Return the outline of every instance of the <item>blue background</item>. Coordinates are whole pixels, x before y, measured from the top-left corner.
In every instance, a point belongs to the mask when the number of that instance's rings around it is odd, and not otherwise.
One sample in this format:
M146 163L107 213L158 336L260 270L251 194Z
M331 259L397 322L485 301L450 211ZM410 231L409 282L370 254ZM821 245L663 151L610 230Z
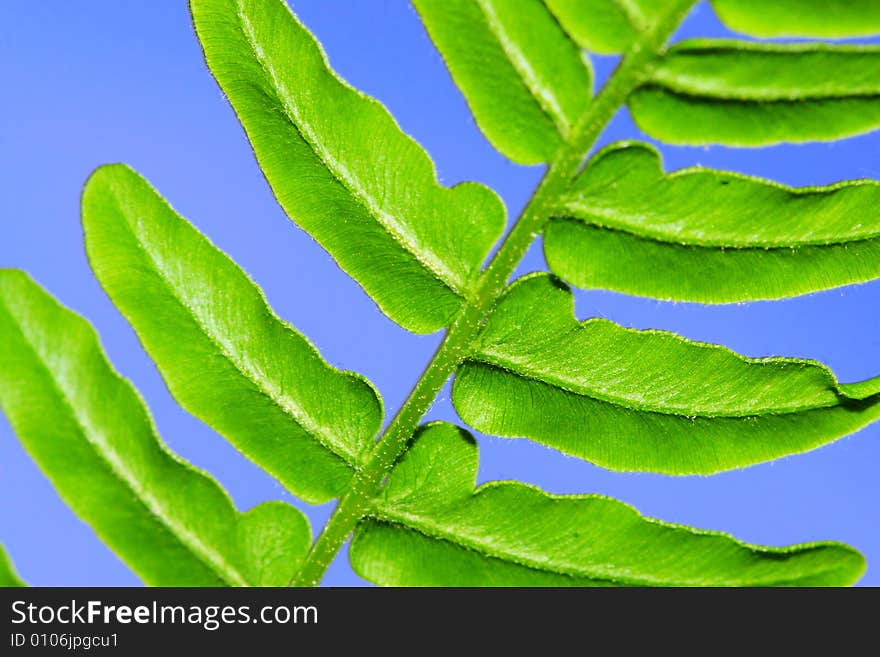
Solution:
M150 404L163 438L182 456L215 475L243 509L269 498L289 499L279 485L241 457L217 435L176 406L132 332L93 279L84 255L78 213L80 187L92 169L103 163L125 161L141 172L186 216L260 282L278 313L310 337L332 364L364 373L381 389L389 415L397 409L437 345L440 336L412 336L389 321L315 243L286 219L266 186L235 117L204 66L184 1L122 2L118 0L5 0L0 48L0 76L4 91L0 112L0 266L24 268L65 303L94 322L116 367L135 382ZM554 492L597 492L618 497L656 518L730 532L749 542L777 545L824 539L839 539L860 548L871 564L862 584L880 584L880 476L880 424L812 453L708 478L611 473L528 442L481 436L481 481L508 477L528 481ZM400 0L293 0L294 9L325 46L334 67L353 84L386 103L402 127L430 151L445 185L473 179L497 189L515 217L541 175L540 167L518 167L496 154L481 136L409 4ZM725 344L749 356L786 355L816 358L830 365L844 382L880 374L880 281L781 302L718 307L663 303L604 292L577 292L578 316L601 315L631 327L671 329L691 338ZM133 585L139 580L66 508L14 438L6 419L0 419L0 535L23 577L35 585ZM770 177L791 185L824 184L844 179L880 176L880 133L839 142L749 150L662 147L668 168L701 164ZM679 36L722 36L728 34L703 3L682 26ZM601 142L641 136L624 110L615 119ZM326 585L359 584L342 552L327 574ZM428 417L456 420L446 389ZM519 274L545 267L538 244L519 267ZM333 504L312 508L304 507L318 532ZM607 76L615 60L606 57L596 61L597 77Z

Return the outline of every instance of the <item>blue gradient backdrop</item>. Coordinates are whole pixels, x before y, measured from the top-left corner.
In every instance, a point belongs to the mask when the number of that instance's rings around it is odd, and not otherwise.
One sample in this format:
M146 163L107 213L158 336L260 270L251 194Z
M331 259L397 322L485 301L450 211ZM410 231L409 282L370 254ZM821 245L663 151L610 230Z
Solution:
M5 0L0 50L0 266L24 268L65 303L94 322L116 367L135 382L150 404L163 437L180 455L216 475L243 509L267 499L290 496L206 427L176 406L132 332L92 278L83 250L78 213L80 187L92 169L103 163L125 161L144 174L176 208L242 265L263 287L277 311L311 338L332 364L362 372L381 389L389 414L397 409L438 343L439 336L413 336L391 323L317 245L285 218L265 184L235 117L204 66L184 1L122 2L118 0ZM621 499L658 518L732 533L746 541L773 545L827 539L847 541L867 555L870 566L862 584L880 584L880 476L880 425L812 453L709 478L614 474L526 442L481 436L481 480L515 477L555 492L599 492ZM351 83L385 103L403 127L431 152L444 184L475 179L501 193L512 216L520 212L542 170L515 166L496 154L477 131L465 105L409 5L401 0L292 0L295 11L324 44L334 67ZM828 363L844 382L880 374L880 282L780 302L721 307L663 303L602 292L577 292L578 315L608 317L628 326L665 328L699 340L723 343L749 356L788 355L815 358ZM0 541L6 544L22 575L35 585L134 585L140 581L68 510L18 444L4 418L0 419ZM835 143L748 150L661 147L670 168L701 164L770 177L792 185L823 184L849 178L880 177L879 133ZM708 7L700 4L678 36L727 35ZM325 584L360 584L342 552L327 573ZM602 139L643 138L622 110ZM445 390L428 417L457 420ZM519 267L519 274L545 267L538 244ZM333 506L309 507L293 501L307 511L317 532ZM615 63L604 58L595 64L600 81Z

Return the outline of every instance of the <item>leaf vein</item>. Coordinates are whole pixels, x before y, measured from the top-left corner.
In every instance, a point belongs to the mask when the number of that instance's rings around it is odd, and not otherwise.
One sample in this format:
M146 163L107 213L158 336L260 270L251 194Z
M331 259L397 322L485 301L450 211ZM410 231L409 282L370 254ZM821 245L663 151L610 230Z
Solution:
M476 0L490 30L495 37L513 67L520 76L523 84L531 95L537 100L540 107L549 117L553 122L563 139L567 139L572 126L565 114L561 103L552 89L542 84L539 76L525 55L512 38L509 36L491 2L486 0Z
M360 184L355 175L326 149L321 147L319 137L312 132L308 122L304 120L299 109L292 100L294 96L287 91L259 43L252 24L238 2L238 19L249 46L261 68L269 79L275 97L281 105L285 118L302 137L332 175L396 242L433 276L460 297L467 298L468 282L445 262L429 245L421 243L405 223L381 209ZM361 94L337 78L338 82L346 86L354 93Z
M112 475L133 493L134 499L145 508L151 517L168 531L177 541L228 584L232 586L250 586L245 577L219 553L203 542L197 534L178 524L165 511L165 506L145 487L140 484L137 478L119 457L111 443L104 438L104 432L90 424L87 417L81 417L66 393L64 386L58 381L53 372L44 362L37 346L16 319L14 314L10 313L21 335L36 356L41 368L46 374L59 399L99 460L105 464ZM177 464L187 468L177 457L169 452L157 438L153 440L160 451ZM133 394L139 397L127 380L119 377L121 384L129 388ZM150 419L149 424L155 438L155 427ZM111 370L111 375L120 376Z
M315 420L295 401L281 391L271 381L260 375L258 369L252 365L246 357L239 357L233 347L220 335L215 332L209 322L205 322L180 294L164 269L163 262L148 249L141 237L141 221L136 219L137 225L132 227L132 235L138 248L152 266L159 278L168 290L171 297L194 322L218 353L228 362L248 381L253 385L255 390L270 401L321 445L350 465L356 464L358 455L343 441L335 441L332 432L323 427ZM120 207L121 214L126 217L138 217L137 213L122 212ZM114 203L119 204L118 198L114 195Z
M605 403L627 410L644 412L687 419L699 418L710 419L744 419L768 416L776 416L835 407L833 403L803 405L782 406L738 413L715 413L704 411L695 411L649 404L642 401L617 396L593 388L579 390L571 383L549 373L532 371L529 362L525 359L518 359L508 354L494 352L484 348L480 353L470 356L467 361L508 373L521 378L561 390L572 395ZM835 389L836 394L848 399Z

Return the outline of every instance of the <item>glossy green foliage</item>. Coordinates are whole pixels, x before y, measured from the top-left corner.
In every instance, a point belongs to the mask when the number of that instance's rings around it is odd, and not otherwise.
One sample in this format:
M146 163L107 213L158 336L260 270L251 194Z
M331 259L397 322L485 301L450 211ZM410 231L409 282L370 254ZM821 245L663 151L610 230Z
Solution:
M123 164L101 167L88 181L83 197L83 221L87 251L94 273L115 304L135 328L145 348L157 364L173 395L182 406L227 437L237 448L299 496L311 502L323 502L338 495L348 483L361 451L371 443L382 421L382 405L377 393L363 377L331 368L304 337L273 313L259 289L236 264L173 210L145 180Z
M438 423L423 427L416 442L395 470L370 519L361 523L351 546L351 564L366 579L386 585L451 586L597 586L620 585L653 586L806 586L851 584L864 572L864 560L858 552L846 546L829 542L777 548L750 546L724 534L696 530L643 517L629 505L598 495L550 495L534 487L514 482L493 482L474 489L478 463L477 448L469 434L451 425Z
M246 585L282 585L288 582L308 549L311 534L304 515L287 503L266 502L241 515L215 480L172 455L161 442L143 402L129 382L118 375L109 364L89 323L62 306L20 271L0 269L0 406L27 451L52 483L59 495L147 584L183 586Z
M874 181L847 182L825 187L795 189L729 172L691 168L664 175L659 153L651 147L630 141L611 145L596 155L560 202L544 233L544 251L551 271L578 287L608 289L669 300L722 303L781 298L879 278L880 270L880 184Z
M495 482L475 488L479 453L468 432L443 422L416 428L453 371L452 401L463 420L486 434L527 438L611 469L680 475L716 473L811 450L880 419L880 378L844 385L821 363L785 358L751 358L662 331L637 331L600 319L576 320L571 290L554 275L535 273L505 287L531 240L542 232L549 268L572 284L672 300L722 303L786 297L880 278L880 184L864 180L799 190L743 175L694 167L666 174L654 148L629 141L612 145L587 160L587 153L617 109L628 104L635 121L650 135L672 143L744 146L836 139L880 128L880 47L698 40L667 46L690 0L412 0L488 141L516 163L549 165L539 188L490 265L483 264L505 227L505 207L494 191L475 183L441 186L430 158L379 103L355 90L333 72L321 47L282 0L190 0L194 25L208 65L244 127L262 170L285 212L333 256L389 317L412 332L427 333L448 327L442 346L383 435L380 396L365 378L330 366L307 339L275 315L254 281L124 164L100 167L85 185L82 208L87 256L101 285L135 330L176 400L307 503L340 502L312 548L304 514L283 502L267 502L240 514L216 481L172 454L161 441L142 399L108 362L91 327L20 272L0 269L0 405L21 442L70 507L148 584L183 586L316 584L349 536L351 563L362 577L383 585L655 586L846 585L856 581L866 566L858 551L835 542L761 548L730 537L647 519L626 504L596 495L552 495L522 483ZM724 22L751 35L845 37L880 31L880 16L873 1L711 0ZM625 55L595 103L587 51ZM0 546L0 586L23 585Z
M505 227L505 208L496 194L484 186L467 182L450 189L439 185L431 159L398 125L382 105L348 86L329 67L324 53L310 33L296 19L283 0L191 0L195 26L209 66L245 128L259 162L277 198L289 216L318 241L350 275L356 279L389 317L408 329L420 333L432 332L446 325L469 293L482 261Z
M0 588L5 587L23 587L27 585L20 579L14 567L10 559L3 546L0 544Z
M722 40L695 40L681 43L670 49L655 69L649 83L636 91L628 101L634 120L648 134L664 141L679 144L721 144L735 146L760 146L785 142L832 140L864 133L880 127L880 48L873 46L835 46L819 44L760 44Z
M455 81L463 92L481 130L496 148L515 162L526 164L547 162L570 133L572 127L589 105L591 92L591 73L588 60L581 55L577 46L561 28L542 0L414 0L414 4L433 41L442 55Z
M721 20L731 29L757 37L809 37L832 38L867 36L880 33L880 4L875 0L711 0L712 5Z
M719 346L692 342L668 332L628 330L602 318L577 322L570 290L543 272L516 281L500 301L472 353L456 375L452 398L460 417L479 431L510 437L526 437L610 469L678 474L710 474L809 450L853 432L880 417L880 378L851 387L839 384L828 369L817 362L781 358L747 359Z
M641 33L650 27L659 12L665 8L666 0L543 0L568 33L573 37L580 46L592 52L603 54L617 54L629 49Z

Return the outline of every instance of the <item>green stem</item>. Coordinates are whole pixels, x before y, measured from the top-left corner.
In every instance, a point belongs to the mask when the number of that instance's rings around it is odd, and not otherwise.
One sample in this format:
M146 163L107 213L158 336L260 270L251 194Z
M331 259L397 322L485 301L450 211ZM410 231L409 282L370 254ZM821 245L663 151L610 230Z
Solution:
M551 206L577 174L589 151L604 128L632 91L646 79L658 54L662 52L668 39L696 0L674 0L669 9L631 48L585 114L572 129L570 138L556 154L531 199L478 281L472 296L457 313L438 350L407 399L374 447L362 468L356 473L349 489L342 497L300 570L290 584L296 586L316 586L330 563L360 520L369 513L371 504L391 469L405 451L419 423L448 379L467 355L482 325L506 286L508 280L534 239L543 229Z

